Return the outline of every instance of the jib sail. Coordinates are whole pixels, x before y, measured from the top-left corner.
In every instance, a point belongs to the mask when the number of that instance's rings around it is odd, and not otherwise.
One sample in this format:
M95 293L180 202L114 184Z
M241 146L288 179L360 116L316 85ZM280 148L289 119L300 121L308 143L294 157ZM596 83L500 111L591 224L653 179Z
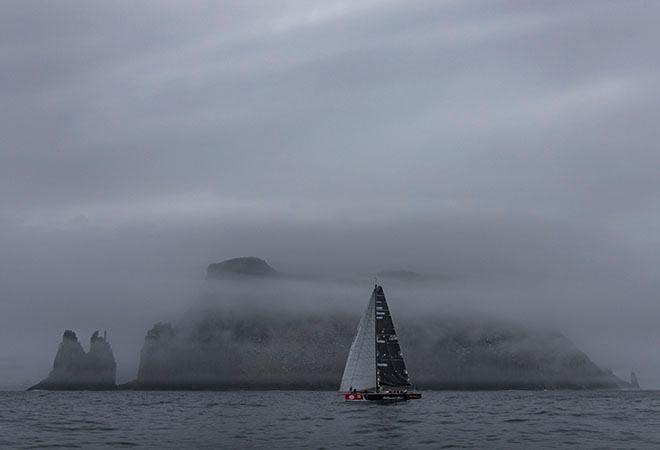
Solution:
M360 391L373 390L376 388L376 378L374 372L376 364L375 349L375 296L372 295L369 303L359 323L357 333L351 345L341 382L340 391L346 392L351 389L355 389Z

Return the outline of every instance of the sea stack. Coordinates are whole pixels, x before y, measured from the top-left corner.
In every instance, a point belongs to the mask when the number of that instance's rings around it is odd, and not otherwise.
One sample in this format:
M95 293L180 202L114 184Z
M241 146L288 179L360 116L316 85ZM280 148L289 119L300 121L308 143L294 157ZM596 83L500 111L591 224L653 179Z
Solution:
M631 372L630 377L630 384L632 389L636 389L636 390L640 389L640 386L636 375L635 372Z
M173 347L175 343L175 330L170 323L157 323L147 333L145 337L145 342L140 354L140 362L138 372L137 385L144 388L153 389L162 386L166 387L172 385L172 380L177 377L172 372L173 367L169 364L171 360L171 356L174 351Z
M33 390L112 390L117 388L116 381L116 364L112 350L105 333L102 337L98 330L93 334L90 341L90 350L86 353L78 340L76 333L71 330L65 330L64 334L53 363L53 368L47 378L28 389Z

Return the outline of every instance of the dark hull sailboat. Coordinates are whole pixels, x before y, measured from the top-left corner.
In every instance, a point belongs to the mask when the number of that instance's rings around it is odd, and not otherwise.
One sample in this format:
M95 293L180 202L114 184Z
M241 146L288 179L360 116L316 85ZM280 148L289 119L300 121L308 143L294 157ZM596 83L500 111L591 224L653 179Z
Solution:
M360 321L356 335L351 346L342 378L340 389L346 401L402 401L421 398L421 394L409 391L411 385L392 319L382 287L376 284L366 310Z

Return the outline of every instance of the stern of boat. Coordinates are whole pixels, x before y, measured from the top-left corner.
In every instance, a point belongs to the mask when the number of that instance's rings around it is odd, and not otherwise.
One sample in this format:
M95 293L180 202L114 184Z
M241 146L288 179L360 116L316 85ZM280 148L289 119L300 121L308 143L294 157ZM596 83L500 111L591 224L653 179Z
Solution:
M352 393L343 393L344 400L348 402L363 401L390 402L397 402L417 399L421 399L422 395L418 392L382 392L378 393L370 392L356 392Z
M346 401L352 402L359 401L365 401L367 400L365 396L365 394L356 392L354 393L345 393L343 394L345 402Z

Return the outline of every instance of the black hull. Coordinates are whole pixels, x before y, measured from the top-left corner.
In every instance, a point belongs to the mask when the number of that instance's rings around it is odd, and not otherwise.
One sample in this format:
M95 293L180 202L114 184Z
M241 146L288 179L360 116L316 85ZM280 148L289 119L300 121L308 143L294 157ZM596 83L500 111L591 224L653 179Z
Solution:
M364 395L365 400L369 401L384 402L397 402L410 400L417 399L421 399L421 393L369 393Z

